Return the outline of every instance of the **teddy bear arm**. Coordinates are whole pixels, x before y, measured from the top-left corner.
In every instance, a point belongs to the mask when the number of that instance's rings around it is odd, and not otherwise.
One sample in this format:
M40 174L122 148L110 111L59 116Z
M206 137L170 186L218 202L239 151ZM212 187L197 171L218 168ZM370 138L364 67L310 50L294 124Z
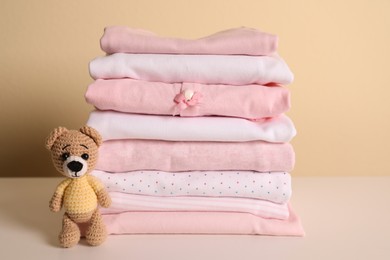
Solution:
M59 193L55 192L52 197L49 204L49 207L52 212L59 212L62 207L62 197Z
M59 212L62 207L64 191L71 181L70 179L65 179L67 180L62 181L57 187L50 201L49 206L50 210L54 212Z
M107 191L104 188L100 190L97 194L98 199L99 203L102 207L108 208L111 204L111 199Z
M111 199L107 191L101 183L96 177L92 176L88 176L88 179L89 183L93 189L97 196L98 201L101 206L107 208L111 205Z

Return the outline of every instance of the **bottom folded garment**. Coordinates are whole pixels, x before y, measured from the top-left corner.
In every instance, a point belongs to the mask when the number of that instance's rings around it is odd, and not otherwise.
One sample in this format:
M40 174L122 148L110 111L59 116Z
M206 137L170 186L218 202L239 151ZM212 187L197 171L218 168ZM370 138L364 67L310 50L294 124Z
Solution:
M206 212L127 212L116 214L103 214L102 216L107 228L108 234L240 234L261 235L284 236L304 236L304 230L298 217L289 205L290 214L288 220L268 219L258 217L249 213Z

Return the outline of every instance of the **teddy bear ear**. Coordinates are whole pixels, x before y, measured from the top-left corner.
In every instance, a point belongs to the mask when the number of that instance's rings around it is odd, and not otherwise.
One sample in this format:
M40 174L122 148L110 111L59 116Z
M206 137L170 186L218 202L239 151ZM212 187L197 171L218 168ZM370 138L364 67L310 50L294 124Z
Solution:
M46 141L45 145L48 150L52 150L51 149L54 143L57 139L58 137L67 132L68 132L68 129L60 126L60 127L55 128L50 134L47 138Z
M98 131L91 127L87 126L82 126L84 127L80 128L80 132L92 138L98 147L99 146L100 146L102 142L102 138Z

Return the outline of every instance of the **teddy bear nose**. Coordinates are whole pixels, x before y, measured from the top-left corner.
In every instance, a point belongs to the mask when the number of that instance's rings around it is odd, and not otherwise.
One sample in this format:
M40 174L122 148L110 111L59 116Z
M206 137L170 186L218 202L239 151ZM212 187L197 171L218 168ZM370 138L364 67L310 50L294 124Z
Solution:
M77 161L72 161L68 163L67 166L71 171L75 172L79 172L83 167L82 163L81 163Z

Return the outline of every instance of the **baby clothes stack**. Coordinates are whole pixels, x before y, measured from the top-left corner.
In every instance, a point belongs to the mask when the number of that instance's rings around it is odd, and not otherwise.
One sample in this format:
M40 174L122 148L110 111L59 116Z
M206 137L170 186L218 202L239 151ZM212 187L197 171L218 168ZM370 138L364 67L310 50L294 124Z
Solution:
M96 108L90 115L87 124L100 132L103 138L96 170L91 173L102 181L111 195L113 202L109 209L101 209L109 234L160 233L249 234L300 236L304 234L300 221L290 206L291 188L291 173L295 162L294 151L289 142L297 133L292 122L284 113L290 108L290 91L282 86L292 82L293 76L288 66L276 53L278 40L277 36L245 27L227 30L203 38L192 40L162 37L147 31L116 26L106 28L101 39L101 48L108 55L91 60L89 70L94 81L87 89L86 100Z

